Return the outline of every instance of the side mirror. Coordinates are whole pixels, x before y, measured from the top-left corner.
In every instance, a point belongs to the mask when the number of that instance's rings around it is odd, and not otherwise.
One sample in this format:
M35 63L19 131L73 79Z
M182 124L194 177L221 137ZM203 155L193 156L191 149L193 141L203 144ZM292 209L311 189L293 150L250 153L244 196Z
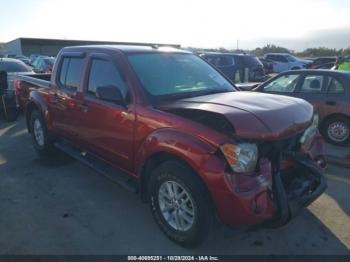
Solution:
M124 99L122 94L118 87L111 85L107 85L109 86L101 86L96 88L96 97L102 100L103 100L116 103L122 105L124 105Z

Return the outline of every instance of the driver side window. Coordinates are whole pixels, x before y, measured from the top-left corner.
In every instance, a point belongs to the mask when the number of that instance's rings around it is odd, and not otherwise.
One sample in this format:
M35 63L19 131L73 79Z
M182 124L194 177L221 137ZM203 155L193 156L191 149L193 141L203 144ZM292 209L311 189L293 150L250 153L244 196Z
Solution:
M91 65L89 77L88 88L88 93L95 96L97 87L106 86L113 86L119 89L124 99L128 100L128 96L129 94L127 85L119 70L112 62L100 59L93 59Z
M283 75L276 79L271 82L264 87L264 91L267 92L275 92L290 93L295 91L297 83L298 83L299 75Z

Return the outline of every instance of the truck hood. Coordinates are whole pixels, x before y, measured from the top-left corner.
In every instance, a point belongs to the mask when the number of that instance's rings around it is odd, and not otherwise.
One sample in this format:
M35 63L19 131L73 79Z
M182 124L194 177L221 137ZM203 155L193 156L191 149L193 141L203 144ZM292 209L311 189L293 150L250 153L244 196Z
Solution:
M232 135L245 139L264 140L276 140L286 138L298 133L306 129L311 124L313 115L313 106L304 100L285 96L248 92L228 92L183 99L161 106L163 110L183 116L194 121L198 121L218 131L224 131L223 128L231 127ZM222 124L222 119L229 123L228 125Z

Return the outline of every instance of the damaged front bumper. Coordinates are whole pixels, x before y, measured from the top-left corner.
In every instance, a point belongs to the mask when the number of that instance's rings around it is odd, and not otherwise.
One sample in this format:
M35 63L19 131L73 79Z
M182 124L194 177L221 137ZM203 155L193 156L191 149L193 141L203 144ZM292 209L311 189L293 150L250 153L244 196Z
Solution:
M271 142L259 145L259 150L260 156L256 170L250 173L234 173L228 169L225 160L219 157L213 156L207 161L203 167L207 171L206 176L211 186L209 188L220 219L225 225L232 227L248 226L261 227L277 227L282 226L289 222L301 209L306 207L321 195L327 189L326 180L322 174L326 166L324 157L323 142L321 136L316 136L310 143L301 145L299 142L299 137L280 142Z
M279 227L284 225L297 215L300 210L306 207L319 197L326 189L327 185L325 177L321 174L320 169L313 164L301 153L290 151L285 151L273 159L271 163L272 167L272 201L274 202L276 209L275 215L272 219L268 220L261 225L271 227ZM281 170L280 163L283 161L290 161L294 163L293 167L286 170Z

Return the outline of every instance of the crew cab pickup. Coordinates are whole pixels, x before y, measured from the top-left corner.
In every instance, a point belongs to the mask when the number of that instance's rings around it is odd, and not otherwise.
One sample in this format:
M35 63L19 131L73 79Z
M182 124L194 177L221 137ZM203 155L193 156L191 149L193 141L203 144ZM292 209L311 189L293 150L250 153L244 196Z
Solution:
M17 85L33 85L25 105L25 112L28 129L32 136L35 149L41 155L48 155L57 147L127 188L140 194L141 198L150 205L155 221L163 232L172 240L185 247L192 247L201 243L206 237L216 219L231 227L245 226L278 227L284 225L303 208L307 206L325 191L326 185L322 172L325 167L322 140L317 130L318 119L309 103L301 99L283 96L239 91L222 74L201 58L189 52L172 48L149 46L85 46L64 48L59 54L53 69L50 83L44 80L28 82L19 81Z

